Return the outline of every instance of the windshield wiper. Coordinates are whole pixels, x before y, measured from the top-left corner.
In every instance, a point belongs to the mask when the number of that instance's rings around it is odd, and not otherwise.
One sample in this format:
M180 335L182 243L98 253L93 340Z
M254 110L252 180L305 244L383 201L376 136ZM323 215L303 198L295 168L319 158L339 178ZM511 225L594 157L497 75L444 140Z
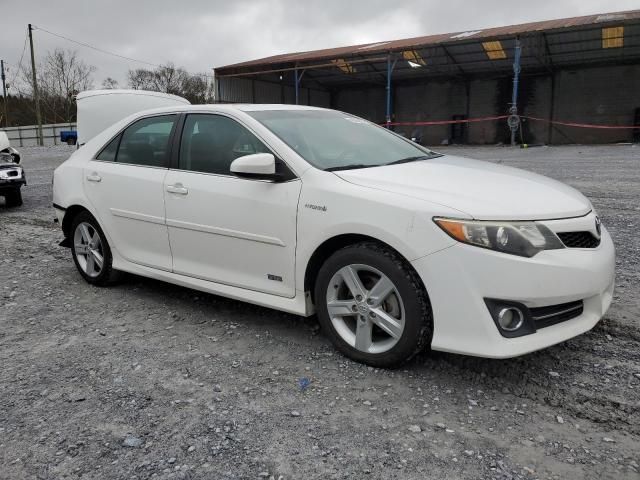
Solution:
M430 155L426 154L424 155L408 157L384 164L369 165L365 164L351 164L326 168L324 171L333 171L366 168L379 167L383 166L400 164L405 163L422 160L430 159L441 155L432 154Z
M416 156L408 157L401 159L385 164L386 165L393 165L405 163L433 158L433 156L431 155L419 155L421 156Z
M330 171L328 172L343 170L358 169L363 168L367 168L371 167L380 166L380 165L355 164L354 164L349 164L347 165L337 166L325 168L324 171Z

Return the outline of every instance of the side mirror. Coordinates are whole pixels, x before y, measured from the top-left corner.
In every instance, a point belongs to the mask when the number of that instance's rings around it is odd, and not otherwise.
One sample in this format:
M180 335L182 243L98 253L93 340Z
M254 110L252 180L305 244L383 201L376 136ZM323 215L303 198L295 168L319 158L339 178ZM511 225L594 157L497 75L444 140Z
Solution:
M240 157L233 161L230 166L230 171L238 177L255 179L276 181L280 179L280 175L276 173L276 163L274 155L267 153L258 153Z

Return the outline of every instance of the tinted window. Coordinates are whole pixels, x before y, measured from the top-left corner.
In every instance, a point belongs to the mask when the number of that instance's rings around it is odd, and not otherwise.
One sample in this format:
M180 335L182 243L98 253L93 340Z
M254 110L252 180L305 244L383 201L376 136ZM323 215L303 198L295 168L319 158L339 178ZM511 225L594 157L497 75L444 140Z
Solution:
M96 157L97 160L106 161L115 161L119 142L121 136L119 135L111 141Z
M236 158L255 153L270 153L267 147L249 131L237 122L224 116L207 114L195 114L187 116L185 123L181 143L179 165L180 169L207 173L222 174L226 175L230 174L230 165Z
M141 119L130 126L123 132L116 158L116 162L140 165L161 167L167 165L167 160L170 144L169 145L170 135L176 119L176 115L165 115Z

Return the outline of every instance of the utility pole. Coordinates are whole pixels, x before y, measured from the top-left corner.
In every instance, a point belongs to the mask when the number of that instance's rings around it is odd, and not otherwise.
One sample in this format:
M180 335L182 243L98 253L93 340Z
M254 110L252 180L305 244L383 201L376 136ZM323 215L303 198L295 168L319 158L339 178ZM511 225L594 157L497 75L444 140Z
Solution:
M40 110L40 102L36 76L36 71L34 51L32 33L33 28L31 24L28 24L28 32L30 44L31 62L32 72L33 90L35 105L36 117L38 132L38 145L43 146L43 141L42 122Z
M5 79L6 79L4 67L4 61L0 59L0 77L2 82L3 94L3 109L4 113L3 115L5 124L5 128L8 127L8 122L7 103L6 84Z

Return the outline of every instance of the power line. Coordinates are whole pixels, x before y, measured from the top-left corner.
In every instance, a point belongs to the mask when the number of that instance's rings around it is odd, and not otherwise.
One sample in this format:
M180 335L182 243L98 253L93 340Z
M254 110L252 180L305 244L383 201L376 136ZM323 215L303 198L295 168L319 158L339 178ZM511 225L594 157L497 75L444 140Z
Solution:
M26 49L28 34L25 34L25 36L22 53L19 61L18 66L11 82L10 81L10 85L14 85L16 79L19 73L22 66L22 63Z
M40 30L54 36L65 40L94 50L105 54L114 56L123 59L156 67L160 67L160 65L145 61L125 56L99 48L89 44L75 40L70 38L50 31L36 25L36 29Z
M97 47L87 43L72 39L63 35L58 34L38 26L35 27L35 28L51 35L82 46L99 52L105 54L120 58L126 60L143 64L154 67L159 68L163 67L162 65L126 56ZM209 78L213 76L201 73L194 73L188 72L192 75L201 76Z

